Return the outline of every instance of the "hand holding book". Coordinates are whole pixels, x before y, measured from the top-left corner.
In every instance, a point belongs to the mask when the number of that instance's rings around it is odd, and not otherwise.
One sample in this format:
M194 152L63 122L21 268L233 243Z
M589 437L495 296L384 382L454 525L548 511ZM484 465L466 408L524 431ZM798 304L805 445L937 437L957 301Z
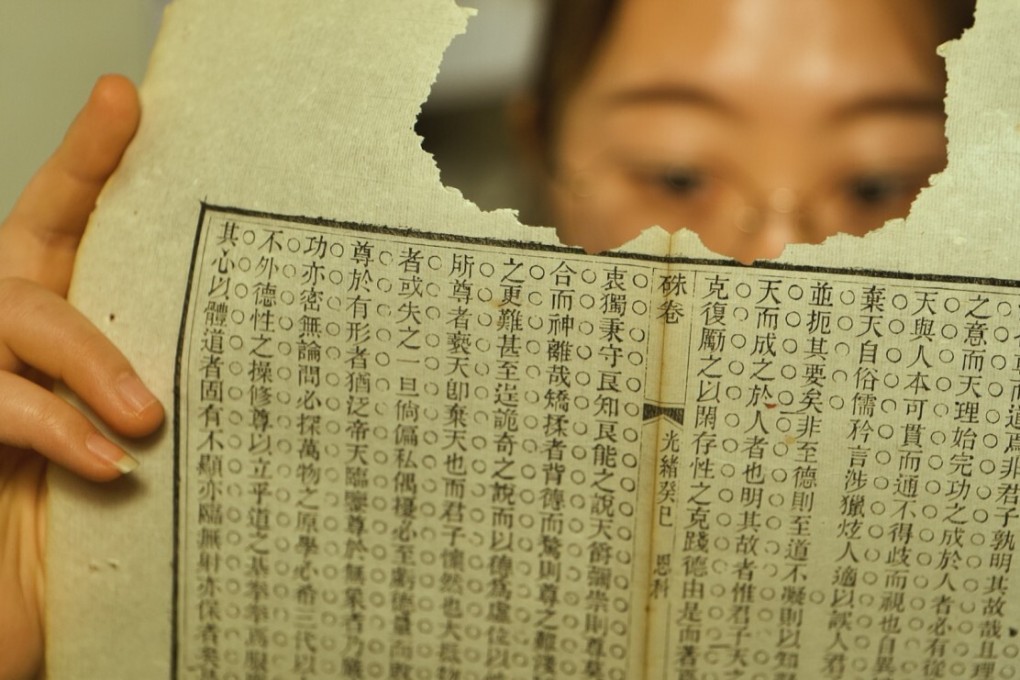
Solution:
M62 380L77 393L118 433L139 436L151 432L162 420L162 408L136 377L126 359L99 331L65 300L77 247L97 197L134 134L139 116L137 95L128 80L107 77L101 80L56 153L34 178L0 229L0 314L5 320L0 332L0 603L0 633L5 651L0 656L0 679L29 677L41 663L42 643L46 458L92 480L108 480L134 469L134 459L99 433L86 417L47 389L52 380Z

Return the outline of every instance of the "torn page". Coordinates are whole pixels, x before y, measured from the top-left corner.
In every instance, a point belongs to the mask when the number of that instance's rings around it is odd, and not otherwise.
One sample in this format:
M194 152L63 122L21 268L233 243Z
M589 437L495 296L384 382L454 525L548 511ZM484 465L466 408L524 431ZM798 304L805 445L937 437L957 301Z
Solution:
M759 294L769 278L830 279L859 293L874 286L900 287L959 286L959 307L983 294L1003 318L988 319L988 366L1014 367L1013 338L995 339L1014 322L1012 249L1020 141L1016 79L1018 10L1002 0L982 0L975 28L948 49L950 167L917 199L911 217L861 239L840 235L818 247L793 246L780 262L742 269L706 252L694 236L651 230L610 256L591 256L560 246L552 230L520 227L511 211L481 212L444 186L412 127L449 40L467 26L468 14L452 2L296 3L179 0L171 7L143 89L143 126L94 216L74 281L74 299L126 353L169 408L164 433L138 451L144 465L133 479L102 488L52 474L48 667L52 678L223 677L444 677L640 676L647 660L656 677L684 668L683 546L654 553L648 542L666 506L679 523L691 496L660 498L662 439L697 408L689 394L698 348L681 364L664 343L664 275L717 267ZM993 517L1003 494L1009 405L978 405L1001 420L980 425L1004 446L988 447L987 499L972 500ZM980 645L952 654L1005 669L1016 663L1015 614L1004 601L989 661ZM831 579L836 515L812 518L811 578ZM735 627L713 621L712 607L731 607L733 592L712 590L723 578L697 585L707 596L704 639L734 649ZM911 630L909 620L891 662L902 673L920 658L933 634ZM799 622L831 621L830 590L805 592ZM550 332L575 318L570 359L557 362ZM692 490L697 454L687 443L676 471L677 488ZM641 604L659 586L671 593L657 609L650 637ZM859 631L875 650L884 636L875 617ZM736 539L739 527L718 520L710 518L713 537ZM966 570L976 535L995 537L991 527L967 527ZM748 630L759 636L777 635L777 626L760 616ZM849 457L833 468L818 466L817 478L843 478ZM708 289L690 287L685 309L694 314ZM700 659L700 673L724 669L729 657ZM806 658L793 677L820 677L820 667ZM571 378L563 396L547 387L555 373ZM1001 574L1004 593L1020 587L1011 567ZM467 281L467 256L479 275L489 280ZM928 588L912 582L912 597L930 598ZM955 630L938 639L962 645ZM413 295L443 295L443 305ZM1009 393L1008 373L994 380ZM572 429L557 438L558 421Z

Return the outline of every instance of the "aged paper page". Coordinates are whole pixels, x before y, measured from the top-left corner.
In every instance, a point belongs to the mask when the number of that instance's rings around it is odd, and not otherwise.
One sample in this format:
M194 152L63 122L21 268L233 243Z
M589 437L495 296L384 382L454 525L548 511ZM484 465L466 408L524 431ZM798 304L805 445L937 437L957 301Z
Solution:
M206 677L265 656L268 675L288 669L307 677L502 675L634 677L641 674L643 634L651 472L640 450L649 358L656 355L657 316L644 300L656 277L654 263L622 255L595 258L554 246L299 219L207 206L201 212L179 356L175 511L174 618L175 673Z
M910 218L861 240L843 236L817 249L795 247L783 263L766 263L750 268L678 258L673 268L684 280L675 303L688 312L681 325L668 328L662 378L664 398L684 414L660 434L653 572L648 674L651 678L865 678L1014 677L1020 669L1020 578L1014 566L1020 505L1020 284L1011 244L1016 242L1020 107L1015 34L1020 25L1020 7L1006 2L980 3L975 27L944 50L949 60L949 167L918 200ZM691 252L680 235L673 247L678 256Z
M1015 10L1003 0L983 0L977 28L957 47L950 170L917 202L912 219L864 239L833 239L820 248L793 248L781 268L748 270L721 263L691 238L672 239L673 255L704 259L664 266L668 238L654 231L610 257L588 257L560 248L552 232L521 228L509 212L482 213L439 183L438 172L411 128L448 42L468 21L452 1L300 2L179 0L171 9L143 91L144 125L93 221L74 288L79 303L129 355L172 413L164 434L139 454L144 464L136 478L111 489L54 478L51 562L50 672L54 678L243 677L436 677L457 668L467 677L637 677L640 672L644 597L657 588L668 609L651 626L666 639L649 661L680 669L681 543L693 483L696 381L672 372L661 331L695 363L705 357L699 321L711 276L726 278L731 302L748 289L744 335L754 342L758 298L776 278L775 305L787 313L793 284L807 291L820 279L852 291L859 305L869 284L884 288L883 325L894 319L893 299L924 290L913 278L871 283L845 268L936 274L962 304L976 294L974 275L1007 281L1015 268L1006 248L1017 159L1015 76L993 64L1015 63ZM591 352L556 361L567 296L591 337L565 338ZM834 522L816 509L809 523L812 561L840 547ZM830 645L831 602L786 616ZM669 551L658 546L647 564L642 539L653 525L674 527ZM457 302L468 285L489 290L491 309ZM654 310L668 302L688 309L684 322L667 326ZM358 317L386 280L391 308ZM666 296L663 280L686 270L690 288ZM355 437L365 428L391 444L361 449ZM713 514L704 518L714 537L738 535ZM457 453L466 436L490 453L483 457ZM523 296L522 315L503 314L505 296ZM846 479L819 466L814 477L832 488ZM548 389L553 373L572 378L566 395ZM728 622L722 644L752 637ZM683 443L684 462L672 463L665 441ZM738 495L745 470L733 463L729 484ZM748 632L778 631L778 623L758 618ZM648 365L664 355L663 391ZM849 397L850 387L828 382L825 396ZM800 371L787 391L797 400L806 394ZM832 571L817 574L825 595L833 594ZM717 606L731 616L734 593L726 590ZM660 452L632 460L641 440ZM602 304L622 312L607 330ZM1008 284L995 285L995 305L1006 300ZM728 572L703 587L733 585ZM922 253L917 242L952 244ZM614 397L618 378L633 391ZM980 402L980 414L1006 408ZM871 504L888 491L870 487ZM218 407L220 394L241 406Z
M52 514L49 673L54 678L500 677L596 675L621 679L641 675L651 468L640 454L646 395L657 393L658 322L645 302L656 281L656 265L640 252L665 252L669 240L660 231L612 256L594 258L559 245L552 231L520 227L509 212L483 214L443 186L411 127L446 45L468 17L452 3L220 2L185 0L172 5L143 91L144 124L93 221L75 282L75 299L132 358L166 403L171 422L141 455L144 467L132 480L101 489L55 475Z

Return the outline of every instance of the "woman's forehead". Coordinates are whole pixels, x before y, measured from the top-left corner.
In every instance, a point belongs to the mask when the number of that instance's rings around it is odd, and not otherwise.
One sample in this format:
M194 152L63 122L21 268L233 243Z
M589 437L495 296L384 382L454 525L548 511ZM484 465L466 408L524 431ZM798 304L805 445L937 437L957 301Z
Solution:
M624 0L589 73L601 89L671 82L718 82L722 87L745 79L750 86L767 84L854 90L864 86L879 90L906 86L942 88L940 63L936 55L935 23L922 0L715 0Z

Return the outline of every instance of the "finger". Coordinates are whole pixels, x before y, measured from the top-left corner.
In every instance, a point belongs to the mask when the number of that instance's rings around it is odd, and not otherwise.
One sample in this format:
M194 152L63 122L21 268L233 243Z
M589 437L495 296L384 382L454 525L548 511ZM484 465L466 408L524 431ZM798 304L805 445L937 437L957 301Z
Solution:
M39 386L14 374L0 372L0 444L35 451L52 461L86 478L98 481L105 481L133 471L138 465L136 460L101 434L85 417L66 402Z
M36 281L61 294L66 292L76 250L89 216L95 205L98 194L117 165L139 122L140 112L137 93L133 84L122 76L105 76L97 82L88 101L71 125L61 145L30 182L0 230L0 276L16 276Z
M163 418L163 410L156 397L147 390L123 354L86 318L58 295L29 282L18 280L0 281L0 311L10 322L0 334L3 343L18 360L64 383L88 404L100 417L117 431L128 436L141 436L156 430Z

